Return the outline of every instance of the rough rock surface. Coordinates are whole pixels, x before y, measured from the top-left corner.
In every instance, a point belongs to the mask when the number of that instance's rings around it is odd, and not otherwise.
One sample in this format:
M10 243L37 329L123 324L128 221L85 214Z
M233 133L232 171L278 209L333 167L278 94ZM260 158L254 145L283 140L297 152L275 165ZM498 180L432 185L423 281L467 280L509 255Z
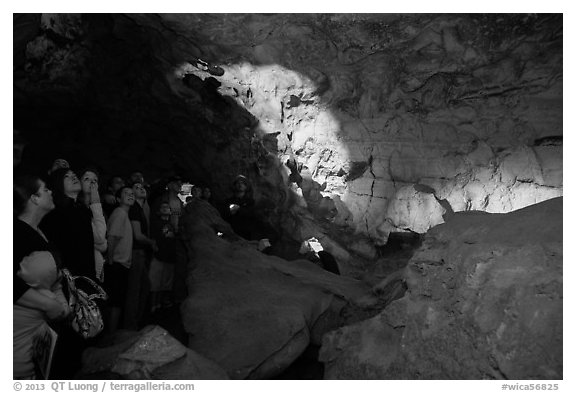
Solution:
M358 308L374 306L377 299L371 295L369 286L356 280L332 274L305 260L288 261L263 254L248 242L241 240L231 242L225 239L229 234L224 231L224 238L217 236L214 227L219 231L225 228L218 216L213 216L203 204L191 204L186 207L186 211L181 220L190 258L187 282L189 295L181 307L184 327L189 334L189 347L223 367L232 379L258 379L274 377L286 369L312 342L319 346L324 333L344 324L346 317L340 315L349 304Z
M426 184L437 198L445 200L453 211L476 210L506 213L562 194L562 71L561 34L557 24L543 18L525 15L511 16L435 16L351 15L266 16L226 15L224 26L219 18L163 16L186 32L196 31L195 24L210 32L214 43L224 42L241 52L243 61L235 62L232 53L221 65L226 71L220 79L222 94L229 94L259 120L257 130L266 135L275 134L276 144L269 151L279 156L282 163L292 156L310 172L327 197L339 197L346 209L337 209L339 215L351 215L347 222L354 230L368 235L377 242L386 243L386 232L378 229L385 223L422 233L439 222L434 204L425 212L419 195L413 195L414 201L407 201L406 188L416 184ZM551 135L557 142L543 148L538 144ZM225 50L223 45L214 45L215 50ZM389 206L405 204L401 210ZM203 71L191 71L202 77Z
M15 46L15 123L32 143L23 157L34 157L44 171L55 155L64 155L79 166L86 162L98 162L109 175L120 168L139 167L151 177L177 171L212 185L215 196L225 198L232 179L240 172L252 178L259 206L274 206L275 225L289 224L284 230L296 238L309 232L293 226L294 222L308 222L304 209L317 221L324 221L366 236L375 243L384 244L390 231L410 230L420 232L440 222L436 203L421 204L421 191L407 201L406 188L427 185L430 194L452 211L479 210L502 213L562 195L562 55L562 15L514 14L447 14L114 14L42 14L40 26L34 25L35 17L19 25ZM304 181L296 186L285 163L291 157ZM349 251L337 249L337 239L329 239L342 262Z
M424 243L409 262L405 274L408 289L404 297L392 303L376 317L329 333L324 338L319 358L325 363L325 379L563 379L563 351L562 198L556 198L505 215L479 212L456 213L447 223L433 228L426 234Z
M116 378L133 379L158 379L162 380L175 379L186 380L209 379L228 379L226 372L216 364L184 346L162 328L158 326L148 326L137 333L131 332L119 332L109 346L88 348L83 355L83 365L80 375L86 379L92 379L96 376L105 374Z

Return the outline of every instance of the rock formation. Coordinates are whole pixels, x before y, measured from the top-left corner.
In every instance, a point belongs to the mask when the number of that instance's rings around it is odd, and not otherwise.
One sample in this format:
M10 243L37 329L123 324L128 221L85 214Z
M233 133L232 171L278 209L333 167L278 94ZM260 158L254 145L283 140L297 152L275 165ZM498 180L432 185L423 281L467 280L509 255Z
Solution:
M15 116L17 126L27 130L30 140L40 141L28 147L28 154L47 161L47 147L78 162L99 162L105 172L114 172L119 165L143 167L150 177L176 170L212 185L216 195L224 197L235 174L243 173L253 180L259 205L275 207L274 217L302 214L294 206L306 205L316 218L365 236L374 244L385 244L389 232L410 230L421 233L442 221L439 205L452 211L479 210L502 213L562 195L562 15L322 14L248 14L78 15L42 14L40 27L33 17L20 25L14 53L26 53L25 64L16 77ZM307 184L294 184L286 163L291 158ZM424 185L428 195L406 191ZM301 233L300 229L288 226L285 233ZM343 262L347 260L344 250L337 250ZM278 218L276 224L292 221Z
M14 14L14 102L15 168L44 173L55 158L66 157L75 169L94 163L104 177L141 170L149 180L176 174L211 187L216 204L230 196L230 184L239 173L248 177L254 189L257 208L289 245L314 237L335 257L343 277L335 277L302 260L290 262L258 253L250 244L235 238L213 212L197 210L191 215L231 237L231 242L215 236L212 229L190 225L187 243L195 268L187 279L191 295L183 309L192 349L222 366L231 378L257 378L277 375L311 343L320 343L325 332L348 323L366 320L332 334L323 343L328 378L561 378L557 347L561 272L557 227L532 227L534 238L525 231L523 219L541 209L557 213L558 201L528 207L563 195L563 15L557 14ZM380 280L373 272L391 272L380 252L393 236L426 234L428 240L407 271L409 294L370 320L388 301L367 295L367 285L351 278L365 278L371 285ZM397 276L389 276L374 292L397 298L405 290ZM257 321L258 341L246 315ZM387 348L379 355L370 347ZM426 277L411 270L422 267Z
M206 203L188 205L182 218L184 234L190 258L187 280L189 295L181 307L185 329L189 334L189 347L223 367L232 379L258 379L274 377L285 369L312 343L319 345L325 332L350 322L354 316L349 313L354 308L372 313L383 301L372 295L369 286L359 281L329 273L307 260L288 261L261 253L248 242L241 240L231 241L224 239L231 233L226 231L226 226ZM216 232L222 230L225 238L218 237Z
M79 374L82 379L97 379L101 376L105 376L109 379L156 379L161 380L178 379L182 380L215 379L228 379L226 372L213 362L201 356L197 353L187 348L171 336L162 328L158 326L148 326L139 332L124 331L117 332L113 338L107 337L108 345L90 348L83 354L83 366Z
M405 271L407 290L405 297L393 302L375 317L329 333L324 338L319 358L325 363L325 379L563 379L563 337L562 198L557 198L507 214L491 214L479 212L456 213L447 223L435 227L426 234L424 243L410 261Z

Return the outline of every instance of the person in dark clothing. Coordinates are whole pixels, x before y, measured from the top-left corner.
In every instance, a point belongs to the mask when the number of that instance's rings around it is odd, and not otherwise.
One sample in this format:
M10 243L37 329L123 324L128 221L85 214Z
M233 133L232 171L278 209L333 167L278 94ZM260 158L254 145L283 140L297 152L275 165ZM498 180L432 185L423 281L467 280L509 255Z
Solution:
M34 343L36 338L46 335L50 336L47 321L65 317L70 311L62 290L59 275L59 259L55 250L51 247L38 225L46 214L54 208L52 194L43 181L35 176L16 176L14 183L14 271L13 312L13 378L18 379L27 379L48 377L45 370L39 370L34 354Z
M125 186L125 182L121 176L114 176L109 179L106 190L103 195L102 200L102 207L106 218L110 217L115 208L119 206L116 198L116 194L121 188Z
M53 172L50 177L50 184L54 194L55 209L46 215L39 226L47 237L59 250L63 267L68 269L73 276L86 276L97 282L94 253L94 242L91 211L77 199L82 189L80 180L72 170L63 168ZM52 375L53 379L71 379L80 368L82 351L87 347L86 341L78 334L72 328L69 324L63 323L56 327L59 336L54 353ZM91 294L91 289L88 285L84 286L80 283L80 288Z
M150 287L148 276L149 267L152 251L156 249L156 244L154 240L149 237L149 227L148 220L143 210L143 206L146 201L147 193L142 183L133 183L132 188L136 202L130 207L128 215L133 229L133 242L132 259L127 287L126 302L124 316L124 327L127 329L137 330L144 318Z
M151 303L151 311L153 312L161 307L170 306L172 302L171 299L174 275L174 266L176 262L176 252L178 239L176 237L176 231L170 221L170 207L168 203L163 202L151 220L151 237L156 241L157 247L150 265Z
M33 303L37 303L37 308L46 312L48 316L53 318L63 311L56 302L52 302L48 299L38 298L34 292L37 292L23 281L16 273L23 258L36 251L49 251L57 262L60 258L54 246L50 244L38 226L45 214L53 209L53 203L46 202L47 206L40 212L32 214L27 214L25 205L29 199L36 198L38 204L45 193L50 193L41 179L35 176L18 176L14 182L14 206L13 245L14 274L13 289L13 303L20 302L25 306L33 306Z
M54 193L55 209L46 215L40 226L50 242L54 244L60 252L63 266L69 270L73 276L86 276L96 281L94 253L94 241L92 227L92 216L90 210L77 200L82 188L80 181L74 172L70 169L62 168L53 172L50 178L50 186Z
M233 194L231 198L227 199L226 204L226 208L223 212L222 216L230 223L235 233L248 240L260 240L256 235L258 222L252 188L247 178L242 175L237 176L232 185Z

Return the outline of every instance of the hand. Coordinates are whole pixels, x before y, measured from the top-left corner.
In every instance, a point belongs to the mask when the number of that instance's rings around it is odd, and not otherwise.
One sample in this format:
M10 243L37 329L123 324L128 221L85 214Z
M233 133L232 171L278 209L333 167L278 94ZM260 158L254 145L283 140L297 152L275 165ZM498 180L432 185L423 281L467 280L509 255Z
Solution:
M237 213L240 208L240 206L236 204L231 204L229 207L231 215L232 214L233 214Z
M100 197L98 191L98 183L94 182L90 184L90 203L100 203Z

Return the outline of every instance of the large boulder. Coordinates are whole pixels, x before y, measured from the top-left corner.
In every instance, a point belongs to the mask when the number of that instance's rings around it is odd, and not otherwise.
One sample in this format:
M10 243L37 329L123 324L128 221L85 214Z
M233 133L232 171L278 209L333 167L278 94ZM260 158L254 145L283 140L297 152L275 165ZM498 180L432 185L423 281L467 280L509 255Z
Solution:
M312 343L319 345L324 333L343 324L340 312L350 304L358 307L374 305L375 299L371 296L369 287L357 280L332 274L305 260L288 261L261 253L250 242L234 238L233 234L225 233L223 238L218 236L214 228L225 228L217 214L206 220L210 212L216 213L204 203L189 204L181 218L181 226L190 259L187 280L189 295L181 307L184 328L189 334L189 347L223 367L232 379L257 379L274 377L285 369Z
M116 379L200 380L228 379L226 372L216 364L183 345L160 326L150 325L138 332L126 331L119 331L112 337L107 337L107 345L87 349L83 355L83 366L79 374L82 379L99 379L103 376Z
M329 333L324 338L319 359L325 363L325 379L563 379L563 346L562 197L551 200L507 214L492 214L480 212L456 213L448 222L429 230L422 246L411 259L405 271L405 277L408 289L404 297L392 303L376 317Z

